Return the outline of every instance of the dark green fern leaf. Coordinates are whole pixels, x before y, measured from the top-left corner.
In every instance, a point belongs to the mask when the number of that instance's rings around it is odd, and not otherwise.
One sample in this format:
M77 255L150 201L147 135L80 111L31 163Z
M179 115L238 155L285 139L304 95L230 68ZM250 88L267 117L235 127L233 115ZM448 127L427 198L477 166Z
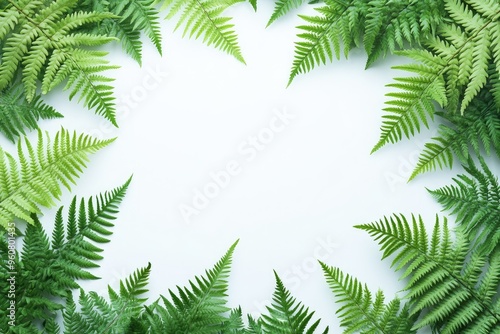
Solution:
M249 1L256 12L257 8L257 0L249 0Z
M168 12L166 19L172 19L176 16L179 16L177 22L176 29L183 27L183 36L187 36L196 38L201 38L207 45L211 45L233 56L240 61L245 63L237 40L237 35L233 29L234 25L230 23L231 18L222 16L223 12L229 7L245 0L156 0L155 3L161 3L161 9Z
M401 215L396 215L374 223L356 227L366 231L379 242L384 257L393 256L392 266L397 270L403 270L402 277L408 280L405 290L408 292L405 298L409 300L410 315L420 316L413 329L419 329L430 325L434 332L443 334L460 333L495 333L500 331L500 315L497 298L500 279L500 252L488 260L476 252L469 254L469 245L462 234L458 233L457 240L453 241L445 218L442 222L437 218L431 235L427 232L421 218L412 216L411 222Z
M54 206L54 199L58 199L62 192L61 185L69 189L86 165L89 155L96 152L115 140L98 140L85 135L71 134L62 128L55 136L51 143L48 138L48 134L44 135L40 130L38 134L38 141L34 146L25 138L18 141L18 162L0 147L0 226L6 227L14 218L20 218L30 223L34 223L31 213L40 213L40 206L49 207Z
M480 254L487 255L491 255L496 248L500 245L500 186L498 182L498 178L491 172L484 160L480 158L481 169L477 167L471 158L469 158L467 165L463 165L468 174L463 174L454 178L455 184L431 191L430 192L444 208L444 209L457 216L458 223L472 243L472 248L478 250Z
M337 268L329 267L323 263L321 263L327 282L338 300L342 305L337 314L341 321L341 326L345 328L344 333L368 333L391 334L408 334L417 332L411 329L417 318L409 316L409 310L406 304L402 307L399 299L395 299L384 305L385 296L382 291L378 291L373 299L372 293L366 285L361 284L358 280L343 272Z
M284 334L301 333L314 334L318 328L320 321L319 319L310 325L314 313L293 298L290 293L286 288L275 271L276 286L271 307L267 305L268 315L264 314L261 318L262 327L266 333L280 333ZM328 326L322 333L324 334L328 333Z
M79 303L81 306L81 311L77 313L71 306L72 312L64 313L64 322L66 329L71 328L65 331L66 334L88 333L89 334L120 334L125 332L130 327L131 319L136 318L140 313L142 309L142 304L146 299L141 296L148 291L145 287L147 285L151 268L150 263L148 266L137 270L128 278L124 281L120 281L120 294L117 293L109 286L109 294L110 302L93 292L86 293L82 289L80 292ZM67 304L71 305L72 302L70 298Z
M26 134L26 129L32 130L38 128L37 123L40 119L51 119L64 117L59 113L56 110L42 101L40 95L35 95L30 103L24 97L22 87L17 85L5 89L0 95L0 130L7 138L13 142L20 136Z
M308 72L318 65L333 61L333 55L340 59L341 42L346 57L353 46L360 46L362 40L368 57L367 68L378 58L402 48L407 44L418 44L434 32L442 19L443 6L441 1L427 0L406 0L402 1L382 0L352 0L346 1L326 0L324 6L317 9L319 16L302 16L306 24L297 27L304 32L297 35L303 40L296 43L296 53L289 81L289 85L298 74Z
M500 158L500 113L492 96L488 94L483 97L475 99L469 106L463 116L455 114L440 112L436 114L450 122L450 125L444 124L439 126L439 133L437 137L433 138L432 142L427 143L411 176L410 180L422 173L437 169L450 168L453 166L454 156L458 158L460 162L467 163L469 156L472 152L479 156L483 150L489 155L492 149Z
M28 225L24 235L22 252L16 256L16 294L18 311L16 315L16 323L23 328L36 327L36 323L44 320L47 324L45 328L49 334L58 327L52 324L56 316L56 311L63 309L65 305L56 298L64 299L68 296L68 291L79 288L78 279L97 279L86 269L97 267L96 261L102 258L100 254L102 250L95 244L107 242L117 213L117 209L124 196L130 182L129 179L123 186L99 196L95 199L89 199L87 206L83 199L78 207L76 198L70 203L67 223L63 224L62 208L58 210L51 240L47 236L36 216L32 217L35 225ZM134 298L143 292L144 283L136 275L126 281L121 289L121 295ZM0 278L6 280L10 275L5 266L0 269ZM0 310L0 316L6 317L5 309ZM2 239L2 248L6 247L7 239ZM6 328L2 327L5 323L1 322L0 331L6 332Z
M217 264L211 269L206 271L204 276L198 276L192 281L190 281L188 287L177 287L177 292L169 290L169 299L161 295L161 301L163 305L156 303L146 308L140 318L147 322L149 327L153 333L176 334L218 334L227 325L229 320L225 314L231 310L227 307L227 293L229 273L236 242L230 248Z
M37 89L41 87L42 93L46 94L67 79L66 89L71 89L70 98L80 93L80 98L89 109L95 109L96 113L102 115L116 125L114 101L112 94L112 88L108 83L112 80L101 73L117 67L108 64L104 57L107 53L89 50L88 48L105 44L115 39L112 38L79 31L86 25L95 24L114 16L110 13L73 11L78 4L78 0L33 1L20 0L16 1L12 0L0 13L0 44L1 48L0 71L0 90L4 89L13 83L20 74L28 102L35 98Z

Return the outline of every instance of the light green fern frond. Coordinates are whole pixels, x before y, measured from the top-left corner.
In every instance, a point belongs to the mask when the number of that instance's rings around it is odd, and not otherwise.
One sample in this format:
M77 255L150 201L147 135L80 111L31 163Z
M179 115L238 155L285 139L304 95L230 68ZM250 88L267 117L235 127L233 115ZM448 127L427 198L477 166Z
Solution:
M128 278L124 281L120 281L120 294L117 293L109 286L109 297L110 301L108 301L94 292L87 293L82 290L80 291L79 302L81 306L81 311L77 312L71 304L74 303L71 298L68 301L70 312L64 312L65 334L78 334L82 333L95 334L114 334L125 333L130 325L131 319L138 316L142 308L142 304L146 299L141 296L148 291L146 288L148 281L151 268L150 263L148 266L137 270Z
M5 89L0 95L0 130L7 138L13 142L20 136L26 134L26 129L38 129L37 122L41 119L51 119L64 117L53 108L42 101L40 95L35 95L30 103L25 99L21 85L17 85Z
M477 249L480 254L489 255L498 250L500 243L500 185L497 177L491 171L483 159L479 158L481 168L477 167L471 158L469 158L467 165L463 165L468 174L463 174L454 178L455 184L447 186L441 188L430 192L444 208L444 209L457 216L458 223L472 244L472 249Z
M325 0L325 6L318 8L319 16L302 16L306 24L297 27L304 32L297 35L302 40L296 43L295 57L290 76L289 85L298 74L308 72L318 65L333 61L333 54L338 60L342 47L346 58L352 46L360 46L362 39L368 58L366 67L371 65L376 59L403 47L405 43L412 44L418 44L434 32L442 19L442 2L431 0L406 0L402 1L380 0L351 0L347 1Z
M307 308L296 300L285 287L282 281L275 271L276 286L271 307L267 305L268 315L262 315L260 321L265 332L270 333L304 333L311 334L316 332L320 323L320 319L311 324L310 323L314 314ZM324 334L328 333L328 326L322 333Z
M112 87L107 84L111 79L102 75L103 72L117 67L108 64L104 57L107 53L87 50L91 47L105 44L113 40L113 38L81 32L81 28L86 25L98 23L103 20L114 17L109 13L85 12L73 12L74 8L78 4L77 0L34 1L12 0L2 12L2 19L0 25L0 45L2 46L0 64L0 90L4 89L14 82L20 73L27 100L31 102L35 96L37 90L41 85L42 93L47 93L67 79L66 89L71 89L71 97L80 94L80 98L89 109L95 109L96 113L102 115L115 124L115 113L112 94Z
M161 296L161 302L164 304L156 303L146 309L141 318L148 322L148 328L152 328L153 332L169 334L217 334L224 329L224 325L227 321L226 312L231 311L227 306L227 296L228 280L233 253L238 242L235 242L217 264L211 269L206 271L204 276L197 277L192 281L189 282L189 287L177 287L177 293L169 289L169 298Z
M20 218L30 223L34 222L30 214L40 212L40 206L49 207L54 206L54 199L58 199L61 194L61 184L69 189L86 165L89 155L96 152L111 143L115 139L107 140L98 140L85 135L71 134L62 128L55 136L52 143L49 141L48 134L44 135L40 130L38 134L38 141L34 146L26 139L18 141L18 162L13 156L6 152L0 147L0 226L4 227L15 218Z
M402 277L409 279L405 288L410 307L410 315L420 316L413 329L419 329L430 325L434 332L443 334L460 333L495 333L500 331L500 315L497 298L498 294L497 290L500 282L500 252L488 260L477 253L469 254L469 246L460 232L454 242L445 219L441 222L437 217L432 233L428 233L421 218L412 216L411 222L402 215L396 215L374 223L356 227L366 231L379 242L384 258L393 255L392 265L397 270L403 270Z
M338 268L329 267L325 264L321 263L328 285L338 300L342 305L338 311L336 312L341 321L341 326L345 328L344 333L364 333L397 334L408 334L417 332L411 329L417 318L409 316L408 304L401 307L401 301L397 298L384 305L385 297L383 292L379 290L373 299L372 293L366 285L361 284L357 279L345 274Z
M196 38L201 38L207 45L211 45L233 56L240 61L245 63L237 40L237 36L234 30L234 26L231 22L231 18L222 16L223 12L229 7L245 0L156 0L156 3L161 3L161 10L167 10L167 19L172 19L177 16L179 16L176 27L176 29L183 27L183 36L187 36Z
M297 8L305 2L307 0L278 0L275 2L275 6L274 11L272 15L267 24L268 27L270 25L279 18L285 15L290 11L295 8Z
M372 150L372 153L376 151L389 142L394 143L400 141L404 136L409 138L419 131L422 123L428 128L428 118L433 118L435 110L434 100L442 107L447 104L447 100L444 77L441 75L440 70L446 64L443 59L424 50L416 50L412 51L399 52L400 54L410 56L422 62L419 64L412 64L397 66L393 68L415 73L418 76L395 78L396 83L389 84L388 86L400 90L385 95L394 99L386 102L387 107L383 109L388 113L383 116L380 139Z

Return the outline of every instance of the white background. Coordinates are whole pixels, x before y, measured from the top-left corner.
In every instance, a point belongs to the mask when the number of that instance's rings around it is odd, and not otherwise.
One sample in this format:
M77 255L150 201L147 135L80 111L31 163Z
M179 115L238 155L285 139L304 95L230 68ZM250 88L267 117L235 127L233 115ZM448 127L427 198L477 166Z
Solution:
M121 185L131 174L135 175L115 226L111 244L106 245L102 267L92 272L103 280L83 283L83 287L105 293L107 284L114 286L137 268L152 262L150 284L151 300L210 268L236 240L240 241L235 253L230 282L229 299L231 307L241 306L245 313L257 314L271 297L275 286L273 270L277 271L294 296L315 311L334 334L339 332L334 299L314 258L320 252L328 265L337 266L367 283L373 291L381 288L390 300L403 286L386 261L382 262L378 246L365 232L354 229L353 225L373 222L393 213L421 214L430 226L441 209L426 191L448 184L459 169L426 174L407 184L406 180L424 142L434 134L435 127L412 140L390 145L370 156L370 151L379 138L385 87L398 72L389 68L408 60L394 57L379 61L370 69L364 70L366 57L361 50L354 50L349 57L297 77L290 87L286 87L294 53L295 27L302 21L292 14L266 29L265 25L272 12L272 3L262 2L256 14L246 2L231 9L226 13L233 17L246 65L195 40L182 39L180 31L173 33L174 22L162 21L164 54L162 58L146 41L142 69L114 46L109 59L123 67L114 72L120 129L114 129L109 123L66 98L67 94L53 93L46 99L66 116L63 120L41 122L42 129L55 133L61 126L103 138L119 137L116 142L91 158L89 167L73 190L81 196L94 195ZM231 178L230 183L187 223L180 212L180 205L191 205L196 189L202 190L211 180L210 174L223 170L234 159L240 164L241 173ZM250 160L237 149L266 129L277 110L285 110L295 118ZM50 230L55 209L46 213L45 225ZM62 204L73 196L66 192ZM311 13L307 7L301 13Z

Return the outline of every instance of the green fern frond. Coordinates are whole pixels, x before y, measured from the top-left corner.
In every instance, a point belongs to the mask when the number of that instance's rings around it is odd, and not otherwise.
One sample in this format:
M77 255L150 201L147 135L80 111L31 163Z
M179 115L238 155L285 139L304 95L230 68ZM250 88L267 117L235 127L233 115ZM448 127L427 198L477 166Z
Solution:
M257 0L249 0L250 4L251 4L255 11L257 11Z
M297 302L295 298L291 296L290 292L285 287L282 281L275 271L276 287L273 296L273 301L271 306L267 308L269 314L262 315L260 321L265 332L272 333L304 333L311 334L315 332L319 326L320 320L315 321L314 323L310 324L311 320L314 315L314 312L310 312L305 306ZM328 326L322 333L324 334L328 333Z
M62 128L55 136L51 145L47 133L45 141L42 131L38 131L38 141L34 146L26 139L18 141L18 161L0 147L0 226L4 227L15 218L19 218L34 224L31 214L40 212L40 206L49 207L54 206L54 199L58 199L61 194L61 184L69 189L86 165L89 155L96 152L115 140L98 140L85 135L71 134Z
M500 5L497 1L461 0L445 0L444 4L450 19L440 25L436 36L432 36L422 42L427 51L411 50L396 53L412 58L422 63L395 67L409 72L416 73L417 77L396 78L397 83L390 85L400 90L387 95L396 99L388 101L389 108L383 109L390 113L384 116L381 138L372 151L375 151L387 143L401 140L403 132L407 138L420 131L421 122L427 127L427 116L432 116L436 108L434 102L445 108L450 112L459 111L462 115L489 81L493 95L498 84L498 77L491 68L500 68L500 31Z
M100 24L93 27L92 32L97 34L116 37L122 45L122 48L135 60L140 64L142 63L142 50L141 31L147 36L155 46L158 52L162 55L162 50L159 17L159 13L155 6L153 0L132 0L120 1L116 0L106 1L95 1L85 0L80 7L92 12L108 12L113 13L116 17L105 19Z
M302 40L296 43L295 57L290 76L289 85L298 74L308 72L318 65L333 61L333 54L338 60L340 57L341 43L346 57L353 46L360 46L362 38L368 58L366 66L370 66L376 59L403 47L405 43L412 44L418 44L434 32L442 19L442 2L430 0L407 0L403 1L379 0L353 0L345 1L326 0L324 6L317 9L319 16L301 16L306 24L297 27L304 32L296 35Z
M66 298L70 290L79 288L78 279L97 279L86 269L97 267L96 261L102 259L101 255L102 249L98 248L95 244L107 242L118 210L118 206L124 197L130 182L130 178L124 185L97 197L88 199L88 205L83 199L78 207L76 196L69 206L67 223L63 224L62 207L57 212L51 240L34 214L32 218L35 225L28 225L24 234L22 251L16 255L16 305L19 311L16 315L16 322L22 327L30 328L40 321L44 321L49 324L56 318L56 312L66 307L57 298ZM143 291L143 284L142 275L135 275L124 283L121 294L128 298L135 298ZM10 274L6 267L2 266L0 270L0 278L6 280ZM0 332L7 332L4 322L0 322ZM50 328L57 328L48 324L45 331L51 333ZM1 241L2 250L6 246L7 239ZM0 310L1 316L6 318L5 309Z
M472 249L477 249L480 254L486 255L490 256L500 243L500 185L496 176L492 173L483 159L479 158L481 169L477 167L470 157L467 164L464 167L468 174L463 174L454 178L455 184L431 191L430 192L444 208L444 209L457 216L457 221L472 244Z
M267 24L267 26L269 26L275 21L279 18L285 15L290 11L295 8L297 8L303 4L306 0L277 0L275 3L275 7L272 15Z
M51 119L64 117L53 108L42 101L40 95L36 95L30 103L25 99L22 88L18 85L7 88L0 95L0 130L7 138L13 142L20 136L26 134L26 129L32 130L38 128L37 123L40 119Z
M113 38L82 32L82 28L90 24L96 24L106 19L115 17L110 13L73 11L78 4L78 0L57 0L48 2L38 1L12 0L2 12L2 22L0 26L0 45L2 46L0 64L0 90L4 89L14 82L20 73L27 100L31 102L36 95L37 89L41 87L43 95L47 93L67 79L66 89L71 89L71 97L79 93L84 101L84 106L95 110L97 114L102 115L116 125L115 114L111 87L105 83L112 81L101 74L105 71L116 67L108 64L104 57L107 53L87 50L87 48L102 45L114 40Z
M131 320L139 315L142 309L142 304L146 299L141 296L148 291L145 287L147 285L152 265L148 264L148 266L137 270L128 278L124 281L120 281L120 294L118 294L109 286L109 302L94 292L87 293L82 290L80 292L79 303L81 307L80 313L73 312L64 314L64 319L65 327L72 330L64 332L68 334L86 333L91 334L100 334L123 333L130 327ZM70 300L67 304L72 304Z
M404 137L409 138L419 131L422 123L428 128L428 118L433 119L435 108L433 101L435 101L442 107L447 104L447 98L445 90L445 81L439 70L444 66L444 61L440 57L432 55L430 52L423 50L414 50L412 51L399 52L399 54L414 58L422 62L421 64L411 64L399 66L393 68L416 73L419 76L411 77L395 78L396 83L389 84L388 86L400 90L385 95L394 99L386 102L387 107L383 109L388 113L382 116L383 120L381 128L381 135L379 140L372 150L373 153L389 142L394 143L399 141Z
M172 19L177 15L179 16L175 30L183 26L183 36L193 37L196 39L201 38L207 45L211 45L233 56L244 64L245 62L237 40L237 36L234 30L234 26L231 22L231 18L222 16L223 12L229 7L245 0L156 0L155 3L161 3L161 10L167 10L167 19Z
M461 333L497 333L500 329L500 315L496 299L497 291L500 281L500 252L488 260L477 253L473 253L469 256L469 246L463 235L457 234L457 240L453 241L445 218L441 223L438 217L430 237L421 218L412 216L411 222L401 215L396 215L374 223L356 227L366 231L379 242L384 258L394 254L392 265L397 270L403 270L402 278L409 278L405 289L408 293L405 298L409 299L410 315L421 315L413 329L419 329L430 325L434 331L442 334Z
M233 253L238 242L235 242L222 258L216 264L213 269L207 270L204 276L197 277L192 281L189 282L189 287L177 287L177 294L169 289L169 299L161 295L162 306L158 302L151 306L142 314L141 318L148 322L148 327L154 329L154 332L169 334L201 334L220 333L228 319L224 315L231 310L226 306L227 302L227 296L228 280Z
M469 106L463 116L449 113L436 113L441 117L450 122L451 125L440 125L439 130L439 135L433 139L433 142L426 143L425 147L411 176L410 180L422 173L437 169L452 168L455 155L462 163L467 163L470 153L473 152L480 156L482 148L489 155L492 149L500 158L500 114L495 103L489 94L483 98L474 100Z
M366 285L361 284L357 279L343 273L340 269L327 266L326 264L320 263L329 286L338 300L342 305L340 309L336 312L341 321L340 325L345 328L344 333L365 333L408 334L417 332L411 328L417 319L410 317L408 306L405 304L401 309L401 301L397 298L384 305L385 297L383 292L379 290L373 299L372 293Z

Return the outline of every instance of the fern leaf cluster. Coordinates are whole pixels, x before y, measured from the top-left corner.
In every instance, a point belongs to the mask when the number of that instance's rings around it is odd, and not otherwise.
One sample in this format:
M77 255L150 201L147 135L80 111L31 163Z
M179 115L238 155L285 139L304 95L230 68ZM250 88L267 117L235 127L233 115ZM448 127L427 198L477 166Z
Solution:
M436 102L450 113L458 112L464 114L483 89L487 89L491 96L495 98L495 110L500 106L498 98L498 72L500 68L500 5L497 1L483 0L445 0L444 3L449 19L439 25L437 33L423 41L424 49L405 50L397 53L417 61L419 63L394 67L417 74L411 77L396 78L397 83L390 85L399 91L388 94L392 99L387 102L388 107L384 110L388 112L384 117L380 139L373 152L389 142L393 143L402 139L403 135L409 138L416 132L420 131L420 123L428 127L427 119L434 116Z
M379 290L374 297L368 287L359 282L356 278L344 273L338 268L330 267L323 263L320 263L328 284L338 300L337 302L342 304L337 313L341 321L340 325L345 328L344 333L376 333L409 334L417 332L412 327L415 319L409 315L409 309L407 304L401 306L401 301L397 298L391 301L387 304L384 304L385 297L382 291Z
M417 164L409 180L414 178L419 174L439 168L442 169L446 167L452 168L455 156L462 163L467 164L471 154L479 156L485 153L488 155L493 151L497 157L500 157L500 114L498 109L490 94L484 94L479 99L474 99L467 109L465 115L460 115L443 112L437 112L436 114L445 120L448 124L441 124L438 132L438 136L426 144Z
M25 99L21 85L17 85L8 88L0 93L0 130L7 138L13 142L20 136L26 134L26 129L32 130L38 128L37 122L41 119L49 119L60 118L63 116L53 108L43 102L38 94L29 102Z
M0 226L6 227L14 218L19 218L33 224L32 213L40 213L40 206L52 207L55 201L61 194L61 185L69 189L86 165L89 155L103 148L114 140L98 140L85 135L72 134L62 128L55 136L50 146L46 144L49 140L48 136L39 130L37 144L33 145L26 139L18 141L18 161L0 147Z
M498 182L498 177L493 174L481 157L480 160L481 168L477 167L473 160L469 158L467 165L464 165L467 174L460 175L454 179L455 184L431 191L431 193L444 208L444 209L457 216L457 222L465 235L468 236L473 248L478 250L480 254L489 256L499 251L500 239L500 186Z
M211 45L233 56L244 64L245 62L237 40L237 36L233 28L230 17L221 16L228 7L245 0L157 0L156 3L161 3L161 10L166 10L167 14L166 19L172 19L178 15L176 29L183 27L183 36L188 36L194 38L201 38L207 45Z
M80 98L86 107L94 108L97 113L104 116L111 121L115 122L114 108L111 95L112 87L108 84L111 80L100 73L113 68L104 57L106 52L87 50L86 47L104 45L114 38L77 31L82 27L89 24L95 24L105 19L112 17L112 13L84 12L74 12L75 7L79 4L76 0L58 0L49 2L37 1L17 1L11 0L1 13L0 40L3 48L0 63L0 90L4 89L15 81L20 74L26 98L30 103L35 96L38 88L45 94L67 79L65 88L70 90L70 97L80 94Z
M24 234L22 250L16 257L16 330L30 332L40 333L36 330L38 321L46 321L48 327L53 329L48 333L57 333L57 327L54 322L57 312L65 308L64 303L58 302L56 297L66 299L70 290L79 288L78 279L97 279L87 269L97 267L96 261L102 258L100 254L103 250L95 245L107 242L113 226L113 221L116 217L117 207L122 200L129 185L130 179L122 186L88 201L82 199L78 205L76 197L72 200L68 210L68 217L65 224L63 219L62 208L58 210L51 239L47 234L35 215L32 215L33 225L28 225ZM131 280L126 282L120 290L120 294L129 297L134 297L142 291L142 281L135 276ZM2 231L0 258L7 263L7 239ZM10 301L6 298L1 298L2 308L0 312L2 319L7 319L7 305ZM6 281L11 274L6 266L1 266L0 275L2 281ZM1 320L0 329L2 333L9 333L6 321ZM2 285L2 296L7 296L6 285Z
M298 27L302 32L297 35L301 40L296 43L295 57L290 76L289 85L298 74L307 72L319 65L340 57L341 51L347 56L351 48L363 44L368 55L367 68L378 58L403 47L405 43L416 44L433 33L442 20L442 2L429 0L421 1L407 0L403 1L377 0L366 1L362 0L337 1L333 0L326 0L324 6L317 8L319 16L301 16L306 23Z
M114 14L114 17L103 20L100 24L95 26L93 30L96 34L116 37L120 42L124 50L135 60L140 64L142 63L142 49L141 32L143 32L151 41L159 53L162 53L161 35L158 10L155 8L153 0L134 0L120 1L116 0L104 1L93 1L87 0L82 2L82 7L95 12L108 12Z
M91 333L125 333L131 326L131 319L141 311L143 302L148 299L141 296L148 291L146 287L151 269L151 265L139 269L124 281L120 282L120 292L116 292L109 286L109 301L108 301L94 292L87 293L82 290L80 291L79 302L81 310L77 312L77 307L71 295L68 296L65 313L63 314L66 334Z
M456 241L453 241L446 220L441 221L437 218L432 233L428 234L421 218L412 216L411 221L402 216L396 215L371 224L358 226L378 240L384 257L395 255L391 265L402 272L402 278L407 278L408 282L405 289L408 293L405 297L410 300L410 315L420 315L413 329L417 329L430 325L434 331L441 333L494 333L500 331L500 314L498 310L498 288L500 281L500 253L488 259L474 251L469 257L469 246L464 236L459 233Z

